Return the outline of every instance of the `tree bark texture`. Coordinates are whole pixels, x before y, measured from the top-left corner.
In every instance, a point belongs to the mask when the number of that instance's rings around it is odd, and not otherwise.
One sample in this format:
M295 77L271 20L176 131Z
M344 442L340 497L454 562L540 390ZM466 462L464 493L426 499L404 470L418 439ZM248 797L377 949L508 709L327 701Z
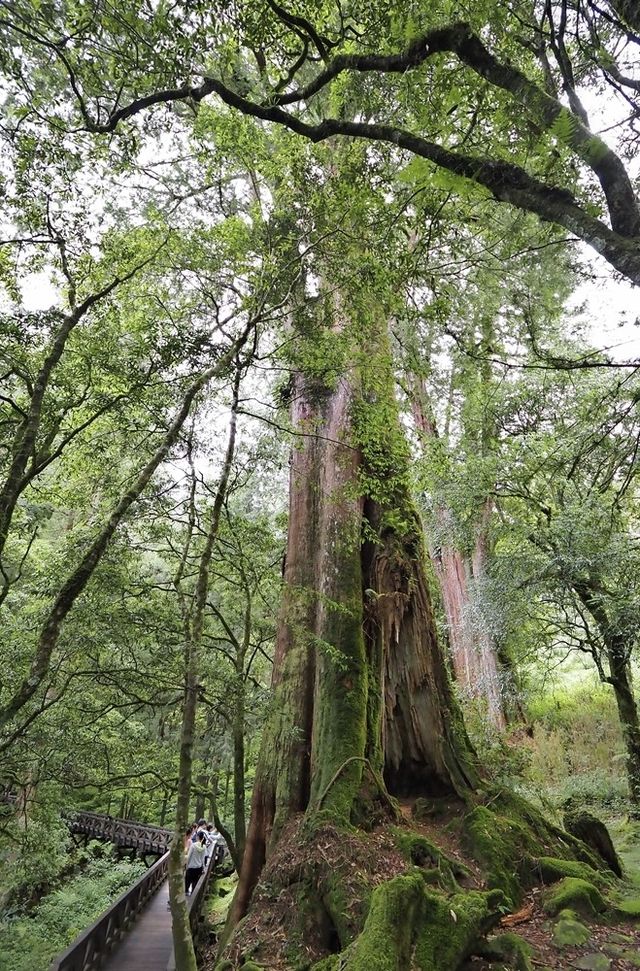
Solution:
M488 498L483 504L476 530L475 543L470 556L450 544L431 549L431 557L440 585L453 669L462 697L479 700L485 705L488 719L496 729L503 730L506 724L504 703L501 690L501 674L496 647L491 636L481 625L472 623L472 605L475 585L482 583L487 567L487 528L492 509L492 501ZM412 395L413 416L424 450L438 445L438 433L430 411L425 389L421 380L416 380ZM434 511L440 534L445 537L451 534L451 511L440 502Z
M631 670L628 660L617 651L612 651L609 656L610 672L610 679L615 698L626 749L626 760L627 774L631 799L636 806L640 806L640 720L633 689Z
M355 368L347 371L330 387L298 372L293 385L292 423L301 436L291 458L289 534L285 567L285 588L274 662L272 706L262 738L244 861L229 923L234 924L246 913L256 882L288 819L305 811L309 820L320 818L341 824L355 821L365 773L382 783L381 772L391 793L461 793L476 785L474 759L448 679L446 662L438 644L424 568L421 526L407 494L394 493L392 501L404 524L401 532L383 525L384 508L362 489L363 451L355 443L353 415L361 393Z

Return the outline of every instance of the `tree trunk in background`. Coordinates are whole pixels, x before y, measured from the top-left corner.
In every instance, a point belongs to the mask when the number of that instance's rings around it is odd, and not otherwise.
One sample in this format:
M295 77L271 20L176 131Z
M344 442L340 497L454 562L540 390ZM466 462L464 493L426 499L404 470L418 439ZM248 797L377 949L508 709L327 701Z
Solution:
M177 971L196 971L197 967L186 903L184 876L184 841L186 828L188 824L194 737L198 687L197 676L197 656L196 645L193 640L186 646L186 661L184 699L181 730L176 813L173 838L171 843L168 872L169 896L172 919L173 946Z
M234 840L236 855L236 869L240 869L243 857L246 838L245 782L245 660L249 644L251 629L251 600L247 592L247 605L245 610L244 633L242 640L238 642L235 661L235 704L232 727L234 768L233 772L234 788Z
M172 931L176 971L196 971L197 965L187 909L184 879L184 837L187 825L192 781L192 770L198 691L199 660L209 582L209 572L235 451L239 394L242 370L237 357L227 447L213 506L205 543L199 558L195 595L188 605L183 595L182 585L195 523L195 475L192 463L192 485L189 508L189 526L186 542L174 584L181 601L185 643L184 702L181 727L176 818L168 865L169 881L169 899L172 917Z
M603 677L601 665L599 667L601 678L612 686L618 711L626 753L626 766L630 797L636 808L636 813L640 806L640 719L632 682L630 663L631 652L624 638L611 622L606 608L602 600L602 589L598 576L575 578L572 585L580 600L596 621L602 640L609 669L609 677Z
M621 654L613 649L609 654L610 680L614 692L626 750L626 761L627 775L631 799L636 807L640 807L640 720L632 684L632 678L630 666L625 653Z
M272 705L262 738L244 861L230 919L233 925L245 914L264 863L273 851L285 823L297 813L339 824L357 822L365 763L376 779L382 770L391 793L463 794L476 784L474 759L448 679L446 662L438 644L424 570L421 527L407 492L390 494L386 507L363 495L363 476L367 471L362 448L355 445L354 412L363 402L357 368L349 368L331 387L298 373L292 392L292 425L304 434L291 458L289 531L285 571L285 588L274 662ZM376 377L378 400L386 404L389 418L381 434L402 436L393 390L393 374L385 334L380 360L372 361L378 349L366 347L366 356ZM403 454L408 468L406 445Z
M208 783L207 774L201 774L196 778L197 788L194 813L195 821L205 817L205 803L206 799L205 795Z
M496 646L489 632L473 619L474 587L480 586L485 578L488 558L487 539L488 525L493 508L492 500L486 499L482 507L477 527L474 547L470 556L466 556L452 545L447 544L431 549L431 557L440 585L447 626L450 651L455 678L463 697L480 700L486 707L487 718L496 729L503 730L506 725L505 708L501 688L502 679ZM412 395L413 414L424 450L438 446L438 435L423 383L416 379ZM435 510L438 531L444 537L452 534L451 511L440 503Z

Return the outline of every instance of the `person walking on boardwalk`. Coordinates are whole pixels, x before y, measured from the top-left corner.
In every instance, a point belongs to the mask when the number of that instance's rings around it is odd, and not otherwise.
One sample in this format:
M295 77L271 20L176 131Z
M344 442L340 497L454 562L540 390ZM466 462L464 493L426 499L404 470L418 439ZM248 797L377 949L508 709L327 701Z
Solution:
M187 852L186 861L185 884L185 890L188 896L195 887L203 872L206 849L206 834L203 832L198 834L196 841L192 843Z

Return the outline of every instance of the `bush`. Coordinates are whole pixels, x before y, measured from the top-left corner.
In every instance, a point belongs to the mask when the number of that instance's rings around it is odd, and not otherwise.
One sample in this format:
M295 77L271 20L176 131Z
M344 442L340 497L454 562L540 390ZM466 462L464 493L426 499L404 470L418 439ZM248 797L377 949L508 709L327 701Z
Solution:
M533 739L528 742L530 758L525 777L532 789L542 792L553 805L560 808L569 798L577 804L612 811L623 811L629 802L625 769L625 752L615 704L611 691L606 686L581 683L577 688L562 688L539 698L528 706L534 725Z
M75 876L58 889L44 897L38 906L27 915L7 916L0 923L0 951L3 971L45 971L57 953L66 948L83 929L92 922L126 889L146 870L143 861L117 860L111 851L104 855L104 846L100 846L102 857L91 860L81 875Z

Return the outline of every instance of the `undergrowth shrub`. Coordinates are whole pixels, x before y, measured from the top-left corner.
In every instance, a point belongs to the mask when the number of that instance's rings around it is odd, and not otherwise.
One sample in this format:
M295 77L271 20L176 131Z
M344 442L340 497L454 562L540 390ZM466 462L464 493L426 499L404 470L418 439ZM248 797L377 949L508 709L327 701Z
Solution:
M125 890L146 870L145 864L139 860L117 859L112 851L96 845L93 851L101 854L89 861L81 874L70 879L57 889L43 897L39 904L27 913L5 913L0 920L0 949L2 971L45 971L57 953L65 949L82 930L91 923Z
M529 711L533 727L533 738L528 740L530 755L525 780L534 790L542 792L551 803L560 807L570 798L579 804L610 811L625 810L628 794L625 770L625 751L614 699L607 685L583 683L575 688L563 687L531 701Z
M625 769L625 751L614 698L606 685L581 682L578 686L561 686L531 698L527 707L529 726L514 725L499 733L489 722L481 706L475 701L464 704L466 723L475 748L491 782L516 789L551 810L560 810L568 800L607 813L624 812L628 807L628 793Z

